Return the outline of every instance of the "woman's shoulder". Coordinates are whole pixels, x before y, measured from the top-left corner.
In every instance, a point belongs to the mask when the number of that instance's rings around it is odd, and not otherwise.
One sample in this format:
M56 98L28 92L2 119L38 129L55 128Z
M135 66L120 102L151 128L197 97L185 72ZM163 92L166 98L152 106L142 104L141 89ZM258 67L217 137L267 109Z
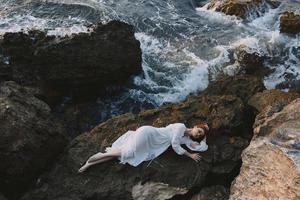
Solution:
M185 124L181 123L171 123L173 124L169 124L167 127L177 128L181 128L186 129L186 128Z

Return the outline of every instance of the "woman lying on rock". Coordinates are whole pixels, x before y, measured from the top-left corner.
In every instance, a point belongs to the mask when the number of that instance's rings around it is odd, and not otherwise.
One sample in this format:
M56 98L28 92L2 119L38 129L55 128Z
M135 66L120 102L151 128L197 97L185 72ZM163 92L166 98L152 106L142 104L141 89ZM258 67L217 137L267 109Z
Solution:
M190 149L194 151L206 151L208 147L206 143L206 136L209 129L208 125L205 123L196 125L192 128L187 128L183 123L175 123L164 127L158 128L151 126L143 126L134 131L128 131L114 142L111 147L106 148L106 153L102 153L100 152L90 157L85 164L77 172L82 172L91 166L100 163L117 158L119 159L122 164L128 163L133 166L138 166L141 162L151 160L157 157L165 151L166 151L171 144L175 152L180 155L185 155L191 158L197 162L202 158L198 153L190 153L180 146L184 144ZM200 143L195 140L203 138Z

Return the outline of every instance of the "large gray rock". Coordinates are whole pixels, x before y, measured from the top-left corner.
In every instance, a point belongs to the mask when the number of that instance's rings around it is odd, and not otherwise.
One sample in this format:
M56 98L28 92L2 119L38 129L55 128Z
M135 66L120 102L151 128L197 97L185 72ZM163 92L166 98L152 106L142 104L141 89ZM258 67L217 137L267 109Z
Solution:
M72 94L74 98L86 98L97 95L103 91L103 88L109 85L123 84L128 81L130 76L142 72L141 63L142 59L140 45L139 41L134 38L134 27L123 22L113 21L105 25L99 24L90 28L90 33L80 33L60 38L52 36L47 36L44 32L38 31L31 31L27 34L22 32L16 33L6 33L3 38L0 44L4 57L3 57L5 64L0 64L0 77L3 80L13 80L23 85L35 85L41 87L44 93L45 99L50 102L67 93Z
M48 105L35 97L28 88L22 87L13 82L4 82L0 84L0 178L0 191L13 198L30 186L33 181L37 178L44 169L48 167L57 156L65 147L67 140L65 135L63 126L58 122L52 118L51 111Z
M245 199L254 200L259 199L263 200L272 199L289 199L293 200L300 199L300 152L299 148L300 144L300 97L283 108L279 103L271 106L266 106L256 118L254 126L254 137L248 147L243 151L242 158L243 162L239 176L236 178L231 187L230 200L241 200Z

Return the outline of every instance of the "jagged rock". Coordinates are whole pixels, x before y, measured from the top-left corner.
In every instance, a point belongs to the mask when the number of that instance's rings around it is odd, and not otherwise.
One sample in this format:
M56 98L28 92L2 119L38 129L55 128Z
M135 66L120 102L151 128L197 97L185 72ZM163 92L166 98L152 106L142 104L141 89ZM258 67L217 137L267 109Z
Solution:
M234 48L230 49L230 53L229 56L233 58L229 63L225 63L224 67L223 68L223 74L231 76L242 75L246 74L247 75L251 75L262 78L265 76L269 75L273 70L264 66L264 61L265 57L263 53L259 51L256 47L253 47L242 44L242 45L235 46Z
M163 185L168 184L168 188L173 190L172 195L176 193L179 194L196 186L201 186L206 180L208 174L221 175L233 173L231 172L240 166L240 154L242 150L248 143L249 135L244 138L244 134L249 134L249 130L246 130L245 122L246 124L243 102L238 98L230 95L218 96L202 95L188 98L185 102L178 104L170 104L158 109L149 110L136 114L129 113L110 119L94 128L91 132L79 136L73 140L68 150L52 169L41 180L41 184L25 195L22 199L68 199L72 200L85 199L131 199L133 195L133 190L138 185L143 185L144 190L148 184L153 183L157 185ZM89 156L99 151L102 151L121 135L128 130L134 130L138 127L144 125L164 126L176 122L184 122L187 126L191 126L205 119L210 125L212 134L208 139L209 151L202 153L203 159L199 164L184 156L179 156L170 149L151 162L144 162L136 168L128 165L122 165L115 161L98 165L93 167L83 174L77 174L77 171L81 164L84 163ZM217 178L214 180L209 180L219 182Z
M24 87L22 87L13 82L4 82L0 84L0 178L0 191L6 195L11 197L15 197L28 188L31 184L40 174L56 157L63 149L67 141L63 127L60 123L53 119L48 105L35 97L32 93L32 90Z
M280 32L288 33L293 34L295 34L300 33L300 15L295 13L286 11L280 17Z
M200 193L194 196L193 196L191 200L227 200L229 196L229 190L223 186L221 185L215 185L217 186L206 187L201 189Z
M261 112L265 107L270 106L275 106L276 104L282 108L288 104L295 99L300 97L299 93L293 92L284 92L280 90L276 89L271 89L273 90L266 90L262 92L260 92L256 94L249 99L248 104L253 107L259 112Z
M234 57L237 63L240 67L241 71L244 71L245 74L258 76L259 77L263 77L269 74L271 71L270 69L265 67L264 64L264 56L257 52L256 51L255 49L251 49L251 48L244 45L241 45L234 49Z
M263 82L263 77L268 74L268 70L264 67L263 62L264 57L249 47L242 45L240 45L232 50L234 60L234 64L227 66L228 67L234 65L234 73L232 74L220 73L214 80L210 82L208 86L203 92L205 94L217 94L215 95L226 94L235 95L242 99L246 104L249 99L253 95L266 89Z
M222 12L228 15L234 15L241 18L245 19L249 16L251 15L260 16L260 13L266 12L264 11L268 8L264 8L268 6L269 6L273 8L278 7L280 3L278 1L270 0L212 0L208 6L207 8L218 12Z
M242 158L243 163L241 169L240 175L236 178L231 187L230 200L246 199L253 200L259 199L263 200L272 199L300 199L300 149L299 151L300 139L299 135L300 131L300 99L298 98L283 108L277 105L273 106L267 106L256 118L254 126L254 137L248 147L243 151Z
M135 40L133 26L117 21L112 21L105 25L99 24L93 28L91 32L75 34L60 38L52 36L47 36L44 32L38 31L31 31L27 34L22 32L16 33L6 33L3 38L0 44L4 57L8 59L7 63L2 66L11 67L11 72L10 79L24 85L33 85L42 86L44 93L45 99L50 102L67 93L71 93L74 98L87 98L92 95L93 96L98 95L104 87L108 85L127 82L131 75L141 72L141 52L139 40Z
M253 76L245 75L237 75L235 76L227 76L221 77L214 81L209 84L207 88L203 93L206 94L213 94L218 95L222 94L235 95L242 99L245 102L247 102L249 98L258 92L262 92L265 88L261 78Z

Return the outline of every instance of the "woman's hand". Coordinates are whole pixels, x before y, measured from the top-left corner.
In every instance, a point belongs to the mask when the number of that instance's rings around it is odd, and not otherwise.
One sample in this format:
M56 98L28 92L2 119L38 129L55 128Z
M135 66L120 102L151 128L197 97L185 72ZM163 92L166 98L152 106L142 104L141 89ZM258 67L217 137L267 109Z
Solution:
M194 161L199 162L201 160L201 156L197 153L193 153L191 154L190 155L190 159L191 157Z
M205 127L207 131L209 131L209 127L207 123L205 123L204 126Z

